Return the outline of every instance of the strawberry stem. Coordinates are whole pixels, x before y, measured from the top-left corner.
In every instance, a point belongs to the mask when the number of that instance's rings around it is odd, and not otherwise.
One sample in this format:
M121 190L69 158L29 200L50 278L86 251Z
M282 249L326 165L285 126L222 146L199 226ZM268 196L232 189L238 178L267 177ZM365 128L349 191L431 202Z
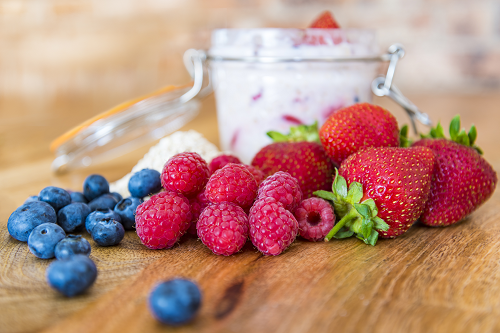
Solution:
M317 191L312 194L324 199L332 201L336 216L341 219L337 223L326 236L324 240L328 242L332 238L343 239L354 235L361 240L370 245L375 245L378 238L378 231L388 231L389 225L378 216L378 209L373 199L367 199L362 202L360 202L363 197L363 187L361 183L353 182L348 186L345 178L338 174L338 170L336 168L336 175L332 185L332 192L324 191Z
M347 214L338 222L335 225L325 237L324 239L326 242L331 240L339 230L345 226L345 224L353 220L358 218L359 214L358 215L355 209L351 209L348 214Z

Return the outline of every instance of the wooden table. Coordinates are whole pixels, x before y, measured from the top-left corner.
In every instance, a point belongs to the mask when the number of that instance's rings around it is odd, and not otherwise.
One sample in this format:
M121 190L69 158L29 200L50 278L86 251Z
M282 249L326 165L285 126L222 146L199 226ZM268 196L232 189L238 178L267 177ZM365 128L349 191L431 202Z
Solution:
M10 213L30 195L37 194L44 186L53 185L78 190L88 173L99 172L112 181L127 173L148 148L140 149L121 159L107 164L58 176L51 174L49 168L52 157L47 148L50 141L68 128L110 106L110 101L104 98L79 99L73 96L39 104L23 100L0 100L0 332L158 332L162 331L207 332L500 332L500 191L467 220L447 228L430 228L417 224L396 240L380 240L375 248L354 239L315 243L298 240L283 254L277 257L263 257L248 242L243 252L226 258L214 255L194 237L185 237L174 249L156 251L145 249L134 232L128 232L120 245L108 248L98 247L84 234L93 246L91 257L97 265L99 274L95 285L82 296L66 299L50 289L43 274L51 260L36 259L24 244L8 236L6 225ZM473 120L479 129L478 143L496 170L500 170L499 96L409 96L424 110L447 123L458 112L468 128ZM199 283L204 297L201 312L191 324L176 329L161 325L152 318L146 306L147 295L156 282L175 276L191 278ZM198 130L214 143L218 140L213 99L205 100L201 115L186 127ZM402 123L407 118L398 107L383 98L374 101L391 109Z

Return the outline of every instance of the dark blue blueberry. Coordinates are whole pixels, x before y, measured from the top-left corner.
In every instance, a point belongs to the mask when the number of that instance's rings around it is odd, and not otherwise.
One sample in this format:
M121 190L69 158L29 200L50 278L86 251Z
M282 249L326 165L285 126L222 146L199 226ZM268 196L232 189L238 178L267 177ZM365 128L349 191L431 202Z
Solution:
M93 239L98 245L103 246L110 246L117 245L124 237L125 232L123 227L121 223L111 218L107 218L97 221L92 230L91 235Z
M196 284L188 280L178 278L161 283L154 288L150 294L148 300L149 306L155 318L166 324L175 325L180 325L186 323L194 317L199 309L201 304L201 292Z
M58 215L58 224L63 228L65 232L69 233L70 232L79 231L83 229L87 217L91 211L87 204L79 202L73 202L59 210Z
M40 192L39 196L39 200L46 202L52 206L56 211L71 203L71 197L69 193L64 189L52 186L50 186L45 188Z
M10 216L7 223L8 231L11 236L16 239L23 242L27 242L30 234L34 228L43 223L57 223L57 216L53 207L46 202L38 201L33 201L18 207Z
M118 202L114 196L108 193L109 194L104 194L88 203L89 208L93 211L94 211L98 209L114 209L115 206Z
M354 99L354 103L359 103L359 101L360 101L358 96L355 96Z
M116 192L111 192L110 194L115 198L117 202L121 201L123 199L122 195Z
M106 218L110 218L115 220L119 222L121 222L121 218L119 214L110 209L99 209L95 211L90 213L87 217L85 223L85 225L87 232L91 234L93 228L97 222L101 220Z
M30 235L28 239L28 246L30 250L33 254L39 258L44 259L49 259L54 257L54 251L57 243L66 237L64 230L58 225L54 223L44 223L34 228Z
M66 296L71 297L82 293L92 285L96 279L97 275L97 268L93 261L85 255L74 255L67 259L59 260L52 262L47 269L46 274L47 280L50 286Z
M86 198L89 202L103 194L109 193L109 184L107 180L103 176L94 174L87 177L84 182L83 187L83 193Z
M130 197L120 201L114 208L115 212L120 215L122 224L126 230L129 230L135 228L135 213L137 206L144 202L140 199L135 197Z
M60 241L55 248L55 257L59 260L66 259L72 256L79 254L89 256L91 249L90 243L84 238L80 235L76 235L70 234L65 238Z
M38 196L31 196L25 200L24 204L35 201L39 201L39 200Z
M77 202L88 203L88 202L83 193L79 192L71 192L70 194L72 202Z
M128 184L128 188L130 192L132 197L142 198L148 195L156 193L161 190L161 183L160 174L158 171L150 169L143 169L133 175L130 179Z

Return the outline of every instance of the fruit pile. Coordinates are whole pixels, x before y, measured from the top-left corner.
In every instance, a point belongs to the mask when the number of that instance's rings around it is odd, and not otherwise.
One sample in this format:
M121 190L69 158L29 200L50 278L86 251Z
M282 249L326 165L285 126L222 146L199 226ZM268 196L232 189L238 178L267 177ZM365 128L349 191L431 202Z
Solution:
M455 224L473 212L493 194L497 183L496 172L481 155L481 150L474 144L477 136L476 128L472 126L469 132L460 129L460 118L455 116L450 125L450 139L446 138L441 124L413 144L406 137L407 127L399 129L395 117L388 111L376 105L360 103L335 111L319 129L317 124L293 127L287 135L275 132L267 133L275 142L261 149L255 156L251 165L244 165L237 157L229 155L218 156L208 163L196 152L183 152L175 155L166 162L161 173L150 169L144 169L132 175L128 183L130 197L123 199L118 193L109 193L108 181L100 175L90 175L84 182L82 192L72 192L51 186L42 190L38 196L31 197L8 217L8 231L12 237L27 244L34 256L44 259L57 258L47 269L47 280L52 287L67 296L80 294L93 284L97 275L96 265L89 258L91 244L80 235L68 234L86 230L98 246L111 246L119 244L127 230L135 229L140 241L150 249L172 248L186 232L195 235L216 255L228 256L240 252L248 240L264 255L279 255L293 243L298 235L312 242L355 236L367 244L375 245L379 238L394 238L404 234L418 219L427 226L440 227ZM156 318L169 324L180 324L192 318L200 306L201 293L191 281L175 279L156 286L149 298L149 305ZM326 12L310 28L338 28L338 23Z

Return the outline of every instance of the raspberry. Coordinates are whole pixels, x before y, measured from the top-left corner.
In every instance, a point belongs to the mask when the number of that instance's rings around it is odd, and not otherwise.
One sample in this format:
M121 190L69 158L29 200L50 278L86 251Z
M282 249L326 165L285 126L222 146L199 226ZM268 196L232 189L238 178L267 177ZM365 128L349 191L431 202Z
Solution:
M201 191L198 195L194 197L189 199L191 207L192 217L191 223L189 227L188 231L190 234L197 235L197 231L196 226L198 220L201 213L210 203L206 197L205 195L205 191Z
M215 157L210 163L209 167L210 171L210 174L212 174L216 171L220 169L229 163L242 164L242 163L237 157L230 155L222 155Z
M245 165L245 166L249 172L253 175L257 183L257 185L260 185L265 178L265 174L259 169L251 165Z
M254 178L244 165L230 163L218 170L211 176L206 186L205 194L210 202L214 203L225 202L231 202L243 208L251 206L256 196L258 187Z
M258 200L267 197L271 197L282 203L285 209L293 212L302 200L302 192L299 184L296 178L295 178L286 172L278 171L264 180L260 186L258 192Z
M202 242L215 254L227 256L231 255L241 250L248 237L248 218L242 208L232 203L226 202L211 204L204 209L199 218L197 225L198 235Z
M314 198L314 197L302 201L299 205L294 214L298 223L300 236L311 241L321 241L335 225L335 215L331 206L327 201L320 198Z
M161 185L167 190L183 194L188 197L196 194L203 189L210 175L207 163L205 161L199 154L192 152L185 152L177 154L167 161L162 171L161 178Z
M270 196L256 201L250 211L249 219L250 233L250 239L256 248L265 255L278 255L286 249L296 238L298 231L298 224L294 216L287 210L283 206L283 205Z
M160 249L172 247L188 229L192 216L191 210L188 199L182 195L174 192L167 191L158 193L137 207L135 220L136 222L136 231L143 244L149 248L154 249Z

